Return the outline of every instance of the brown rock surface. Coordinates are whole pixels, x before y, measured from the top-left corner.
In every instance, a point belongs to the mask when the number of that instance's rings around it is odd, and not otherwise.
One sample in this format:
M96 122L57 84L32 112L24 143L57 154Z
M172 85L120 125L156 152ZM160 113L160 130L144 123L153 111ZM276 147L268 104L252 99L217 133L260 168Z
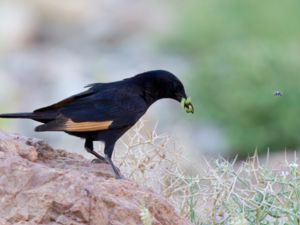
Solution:
M60 150L53 150L50 146L39 140L8 134L0 131L0 225L19 224L19 225L46 224L52 225L56 224L73 225L87 224L94 225L129 225L142 224L139 214L143 205L150 211L153 225L167 224L174 225L184 225L189 223L178 216L165 199L147 188L144 188L129 180L116 180L108 164L92 164L80 155Z

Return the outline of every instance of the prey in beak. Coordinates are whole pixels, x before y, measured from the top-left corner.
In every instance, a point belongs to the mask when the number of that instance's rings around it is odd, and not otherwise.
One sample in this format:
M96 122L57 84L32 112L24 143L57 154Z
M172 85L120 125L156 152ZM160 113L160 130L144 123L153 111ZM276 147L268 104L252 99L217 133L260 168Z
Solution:
M191 102L191 97L186 98L182 97L181 102L180 104L181 108L185 109L187 113L192 113L193 115L194 111L194 108L192 103Z

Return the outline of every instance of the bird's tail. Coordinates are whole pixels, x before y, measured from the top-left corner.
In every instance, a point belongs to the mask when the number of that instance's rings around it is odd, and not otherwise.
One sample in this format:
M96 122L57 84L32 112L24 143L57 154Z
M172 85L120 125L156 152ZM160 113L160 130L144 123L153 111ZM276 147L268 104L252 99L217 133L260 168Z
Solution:
M0 114L0 118L14 118L29 119L36 119L36 116L38 116L34 113L9 113L7 114Z

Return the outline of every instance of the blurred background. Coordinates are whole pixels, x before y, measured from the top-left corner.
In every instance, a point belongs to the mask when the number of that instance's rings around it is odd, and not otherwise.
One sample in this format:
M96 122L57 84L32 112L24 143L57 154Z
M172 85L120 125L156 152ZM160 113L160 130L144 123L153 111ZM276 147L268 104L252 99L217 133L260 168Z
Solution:
M268 151L297 150L300 146L300 90L298 86L300 82L300 2L295 0L275 2L270 0L260 1L221 0L181 1L91 0L64 1L52 0L0 0L0 112L26 112L55 102L83 90L85 85L96 82L108 82L125 78L147 70L164 69L173 72L183 81L195 107L195 115L189 115L182 111L177 102L170 100L164 100L157 103L150 109L145 118L151 126L158 124L158 130L176 137L186 150L187 154L195 159L202 154L218 154L229 156L235 155L246 156L257 150L261 153ZM1 129L43 139L55 147L83 153L83 140L59 133L34 133L33 129L38 123L25 120L0 120ZM274 91L280 91L283 96L274 96Z

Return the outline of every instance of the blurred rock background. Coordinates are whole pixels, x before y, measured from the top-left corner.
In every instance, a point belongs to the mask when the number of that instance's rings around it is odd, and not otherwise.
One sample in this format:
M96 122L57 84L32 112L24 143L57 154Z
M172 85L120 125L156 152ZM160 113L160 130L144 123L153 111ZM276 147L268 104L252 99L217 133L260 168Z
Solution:
M122 0L80 0L76 1L40 0L0 0L0 112L28 111L50 104L81 91L86 84L97 82L107 82L125 78L150 69L166 69L178 75L184 82L197 107L195 116L186 115L174 101L164 100L154 105L146 116L152 125L158 122L158 129L176 137L194 157L203 153L218 154L239 154L246 155L257 148L262 152L268 150L296 150L300 144L300 132L299 107L300 91L298 87L300 58L299 2L292 0L278 3L268 0L263 3L257 0L246 2L231 0L227 2L212 0L181 2ZM83 153L83 141L76 138L58 133L33 133L34 122L22 120L1 120L0 124L3 129L44 139L55 147L68 149ZM284 94L281 98L273 96L273 91L282 90Z

